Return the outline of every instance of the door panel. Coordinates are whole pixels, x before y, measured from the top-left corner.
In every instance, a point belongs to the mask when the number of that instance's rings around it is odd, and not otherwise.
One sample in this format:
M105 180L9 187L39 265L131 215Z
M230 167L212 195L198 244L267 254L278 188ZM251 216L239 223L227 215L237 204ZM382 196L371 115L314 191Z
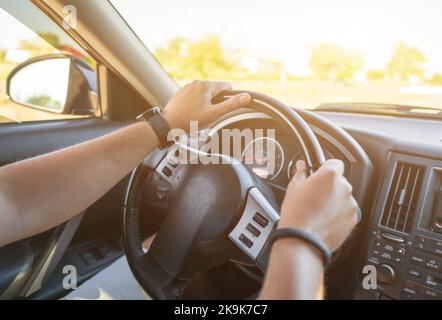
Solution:
M101 119L87 119L85 120L72 120L52 122L53 121L30 124L22 124L0 125L0 166L20 160L50 152L94 138L103 135L121 127L121 124L115 123L111 123Z
M63 250L57 250L58 259L62 258L73 237L77 238L71 243L77 245L113 233L118 233L120 229L119 224L120 205L125 181L123 181L114 187L109 193L88 209L81 220L71 221L41 235L20 241L0 249L0 299L11 298L19 296L25 296L39 290L49 278L57 263L48 259L47 255L54 249L54 245ZM0 166L43 154L80 143L109 133L121 127L122 123L110 122L101 119L88 119L84 120L76 120L22 124L0 125ZM58 287L62 288L60 282Z

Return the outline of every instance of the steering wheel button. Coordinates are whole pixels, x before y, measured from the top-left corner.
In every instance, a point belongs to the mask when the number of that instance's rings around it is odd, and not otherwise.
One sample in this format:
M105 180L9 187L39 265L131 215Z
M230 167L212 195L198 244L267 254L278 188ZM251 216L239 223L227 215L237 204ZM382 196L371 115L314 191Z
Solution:
M163 171L163 175L164 173L168 178L172 176L173 173L171 169L167 167L164 167L162 173Z
M256 237L259 237L261 233L256 227L249 223L246 228L250 233Z
M253 218L253 220L257 223L262 227L265 228L268 224L269 223L268 219L264 217L264 216L257 212Z
M251 248L253 246L253 242L246 236L243 234L241 234L239 238L240 241L245 245L247 246L245 247Z

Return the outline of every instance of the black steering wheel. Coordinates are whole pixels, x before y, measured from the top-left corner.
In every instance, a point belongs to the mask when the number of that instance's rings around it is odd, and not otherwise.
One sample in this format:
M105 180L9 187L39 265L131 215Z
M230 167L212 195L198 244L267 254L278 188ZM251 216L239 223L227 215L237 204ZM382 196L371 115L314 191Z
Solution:
M186 285L195 274L234 259L241 261L245 259L266 270L268 258L268 239L271 232L276 226L279 220L279 209L275 202L272 190L247 167L238 161L225 155L210 155L229 163L220 165L212 164L179 164L168 156L164 150L158 149L133 171L128 187L123 206L123 231L125 251L131 270L143 289L155 299L180 299ZM308 125L298 113L284 104L263 94L248 92L252 96L252 101L248 108L267 114L276 121L298 140L308 167L311 173L318 169L325 161L324 154L316 137ZM168 213L148 252L143 252L139 222L140 206L145 179L153 169L171 183ZM231 92L215 98L219 102L241 92ZM169 149L169 154L173 154L175 149L184 147L176 144ZM250 224L254 228L250 232Z

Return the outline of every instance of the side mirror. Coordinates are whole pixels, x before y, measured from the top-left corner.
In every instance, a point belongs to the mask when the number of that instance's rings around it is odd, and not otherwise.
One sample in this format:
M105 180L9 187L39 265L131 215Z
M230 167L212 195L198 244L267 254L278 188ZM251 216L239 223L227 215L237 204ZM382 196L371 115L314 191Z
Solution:
M7 92L9 99L18 104L57 114L84 115L94 116L99 114L97 98L97 87L96 72L86 64L80 60L73 57L60 54L52 54L38 57L29 60L17 66L10 74L7 80Z

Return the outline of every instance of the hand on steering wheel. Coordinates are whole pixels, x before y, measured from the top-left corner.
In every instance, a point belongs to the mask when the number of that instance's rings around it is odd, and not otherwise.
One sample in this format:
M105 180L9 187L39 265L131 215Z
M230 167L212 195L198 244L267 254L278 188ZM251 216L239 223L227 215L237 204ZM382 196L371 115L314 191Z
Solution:
M234 110L248 105L251 101L250 95L246 93L240 93L218 103L212 104L213 99L222 92L228 92L232 90L230 82L214 81L204 81L196 80L180 89L177 93L168 103L163 112L164 117L168 123L170 128L178 128L188 131L190 121L197 121L200 128L205 127L223 115Z
M180 165L171 169L168 157L159 153L143 163L133 172L127 191L123 208L124 221L123 230L125 248L130 267L138 281L152 297L170 299L180 298L187 283L196 273L226 262L232 259L250 261L265 270L267 264L269 235L279 222L279 210L271 190L244 165L234 160L225 165ZM306 123L293 109L270 97L252 92L230 92L212 99L217 94L230 88L227 83L194 82L178 92L165 109L164 116L171 127L187 128L188 121L197 120L207 124L226 112L244 106L269 115L298 141L305 160L305 176L312 174L325 163L323 151L316 137ZM351 189L343 182L339 166L328 165L306 180L300 173L290 185L289 194L284 203L282 224L307 228L316 233L333 249L337 247L356 219L350 219L346 228L341 230L340 238L332 236L335 231L325 232L332 220L336 220L335 227L341 219L338 210L329 210L323 218L324 207L335 205L338 198L344 204L336 206L345 211L342 217L346 218L354 208L353 202L349 201ZM140 203L145 179L152 169L164 177L165 167L172 173L165 178L171 183L171 193L169 199L168 214L147 254L142 250L139 226ZM253 225L258 231L253 235L247 234L249 225ZM213 157L230 158L224 155L212 155ZM317 191L323 199L314 198ZM299 202L304 204L294 211ZM345 202L340 198L345 193ZM184 147L175 145L174 149Z

